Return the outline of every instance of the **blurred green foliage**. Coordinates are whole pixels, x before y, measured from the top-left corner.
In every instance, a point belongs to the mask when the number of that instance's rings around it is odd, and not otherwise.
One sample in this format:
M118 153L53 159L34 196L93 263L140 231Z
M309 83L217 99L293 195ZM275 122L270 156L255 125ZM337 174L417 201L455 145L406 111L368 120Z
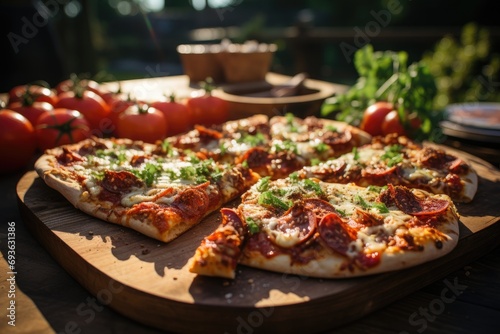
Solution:
M422 60L429 68L431 73L435 78L438 90L433 104L435 109L439 110L452 103L483 101L500 101L500 77L499 73L500 67L500 55L491 53L491 44L489 32L486 28L481 27L474 23L469 23L463 27L459 41L451 36L444 37L435 45L434 49L425 53Z

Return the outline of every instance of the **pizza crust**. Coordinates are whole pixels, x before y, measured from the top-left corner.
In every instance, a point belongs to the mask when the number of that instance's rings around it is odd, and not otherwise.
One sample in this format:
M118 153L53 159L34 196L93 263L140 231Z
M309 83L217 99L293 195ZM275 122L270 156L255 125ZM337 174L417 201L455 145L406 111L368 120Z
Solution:
M462 197L462 202L467 203L472 201L475 196L477 192L478 186L478 176L474 169L471 166L469 171L466 175L461 178L464 182L464 187Z
M382 253L381 260L376 266L363 269L355 265L350 264L349 259L333 251L324 248L317 254L317 258L305 264L293 263L292 258L286 254L282 254L269 258L265 257L261 252L244 249L240 264L259 269L282 273L300 275L319 278L348 278L364 276L400 270L416 266L439 258L451 252L457 244L459 239L459 234L458 219L449 222L443 231L448 236L442 244L441 248L436 247L436 244L432 242L426 242L422 251L410 251L386 252Z
M49 154L44 154L36 161L34 166L35 170L39 176L47 185L57 191L62 195L73 205L77 208L79 208L80 198L82 191L81 186L75 181L65 174L65 172L54 167L56 163L54 155Z

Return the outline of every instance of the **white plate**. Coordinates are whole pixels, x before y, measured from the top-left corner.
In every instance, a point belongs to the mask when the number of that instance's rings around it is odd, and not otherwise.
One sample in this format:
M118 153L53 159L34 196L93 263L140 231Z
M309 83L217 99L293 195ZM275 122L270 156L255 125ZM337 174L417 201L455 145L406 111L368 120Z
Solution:
M445 110L448 120L458 124L488 129L500 129L500 103L470 102L471 103L452 104L446 107Z

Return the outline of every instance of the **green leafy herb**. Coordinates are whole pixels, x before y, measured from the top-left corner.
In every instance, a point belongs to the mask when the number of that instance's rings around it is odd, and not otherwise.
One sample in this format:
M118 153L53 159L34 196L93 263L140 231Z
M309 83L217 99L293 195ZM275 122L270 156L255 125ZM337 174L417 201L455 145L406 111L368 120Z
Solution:
M247 134L238 139L237 141L241 143L245 143L253 147L257 146L262 145L266 142L266 138L263 134L259 132L254 135Z
M283 210L287 210L291 205L291 203L284 202L283 200L276 196L270 191L266 191L262 193L261 193L258 199L258 203L261 205L266 205L271 206L282 209Z
M323 193L323 191L320 185L316 182L310 179L303 179L302 182L305 189L314 191L317 195L322 195Z
M171 157L173 154L173 148L171 143L166 139L162 141L161 145L161 149L162 153L169 157Z
M257 189L259 192L263 192L268 190L269 188L269 184L270 178L271 177L267 176L260 179L258 185L257 184Z
M295 118L294 114L290 113L287 113L285 116L285 117L287 121L287 126L288 124L290 128L290 132L298 132L298 129L295 124L294 119Z
M389 167L391 167L399 163L403 160L403 154L401 153L402 147L399 145L392 145L390 146L385 148L385 153L381 156L381 160L385 161Z
M332 125L327 125L326 128L326 130L333 132L337 132L338 131L337 127L336 127Z
M364 112L369 105L379 101L386 101L395 105L402 123L405 128L412 131L416 139L425 138L431 140L438 135L440 116L442 112L433 108L433 101L437 91L435 79L431 73L427 64L421 61L408 65L408 53L403 51L397 52L389 50L375 52L372 45L368 44L354 53L354 65L359 75L358 81L343 94L329 98L323 103L321 111L322 116L333 116L338 120L346 122L356 126L360 125ZM411 129L409 113L416 115L422 122L418 129Z
M316 146L314 148L316 151L317 152L321 154L322 153L327 151L329 147L328 145L322 142L321 142Z
M289 179L294 183L298 182L299 180L299 176L297 172L292 172L294 173L289 174Z
M145 182L147 186L151 186L157 179L161 174L162 170L161 166L153 163L147 162L143 169L139 170L132 170L131 172L141 179Z
M356 202L363 208L363 209L368 210L371 208L375 208L381 213L388 213L389 211L385 204L383 203L373 202L375 203L369 203L364 200L361 196L357 195L355 197Z
M378 186L370 185L367 188L367 190L372 191L378 193L379 193L384 190L387 189L387 186L381 186L383 187Z
M273 147L276 152L286 151L298 154L298 150L297 145L296 143L290 140L286 140L281 143L275 143Z
M353 147L352 151L353 157L354 160L357 161L359 160L359 153L357 147Z
M252 217L248 217L245 219L247 224L248 230L251 233L249 234L254 234L259 232L260 230L259 226Z

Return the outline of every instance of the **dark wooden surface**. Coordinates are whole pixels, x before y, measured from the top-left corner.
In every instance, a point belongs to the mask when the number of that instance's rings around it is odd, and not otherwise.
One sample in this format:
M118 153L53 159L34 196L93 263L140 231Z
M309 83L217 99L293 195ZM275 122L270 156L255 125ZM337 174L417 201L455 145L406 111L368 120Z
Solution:
M325 332L340 333L387 333L391 332L426 333L448 332L453 333L496 333L500 311L500 248L493 246L500 233L495 229L483 240L473 240L478 253L471 254L463 252L461 258L437 265L418 282L412 282L407 293L403 291L397 300L380 300L381 295L391 296L391 285L378 282L373 287L373 293L378 299L366 298L362 304L354 308L356 312L371 311L368 315L362 317L358 314L352 314L353 309L344 309L341 315L346 318L360 318ZM24 172L3 177L0 184L2 192L6 197L1 204L3 219L1 232L2 240L1 244L2 256L6 257L6 244L7 222L16 221L16 327L9 327L5 318L0 324L1 332L28 332L32 329L41 332L119 333L123 332L154 333L158 330L115 312L107 304L112 304L113 296L107 291L118 291L119 285L109 285L91 293L80 285L81 277L73 277L46 251L47 245L42 247L28 230L16 207L16 184ZM258 331L274 321L273 317L283 317L282 321L287 322L286 315L273 309L264 307L258 312L248 310L230 319L231 327L219 332L249 333ZM6 305L8 287L5 282L8 277L5 260L1 259L1 277L2 284L0 300ZM492 203L498 202L498 177L490 177L491 194L482 193ZM207 319L202 316L192 318L193 328L203 328ZM230 284L218 281L211 288L221 290L230 288ZM150 316L153 311L144 306L139 315ZM98 274L92 284L103 287L107 282L99 282ZM90 266L80 272L91 274L94 269ZM298 288L307 286L298 280L293 281ZM69 255L64 247L60 249L63 257ZM399 280L412 280L404 275L398 275ZM421 285L416 292L410 293L417 285ZM484 216L490 216L492 212L484 211ZM345 296L345 302L349 304L349 296ZM234 294L228 300L237 300ZM254 294L252 298L261 298ZM355 293L353 298L360 298ZM220 320L215 316L214 321Z

